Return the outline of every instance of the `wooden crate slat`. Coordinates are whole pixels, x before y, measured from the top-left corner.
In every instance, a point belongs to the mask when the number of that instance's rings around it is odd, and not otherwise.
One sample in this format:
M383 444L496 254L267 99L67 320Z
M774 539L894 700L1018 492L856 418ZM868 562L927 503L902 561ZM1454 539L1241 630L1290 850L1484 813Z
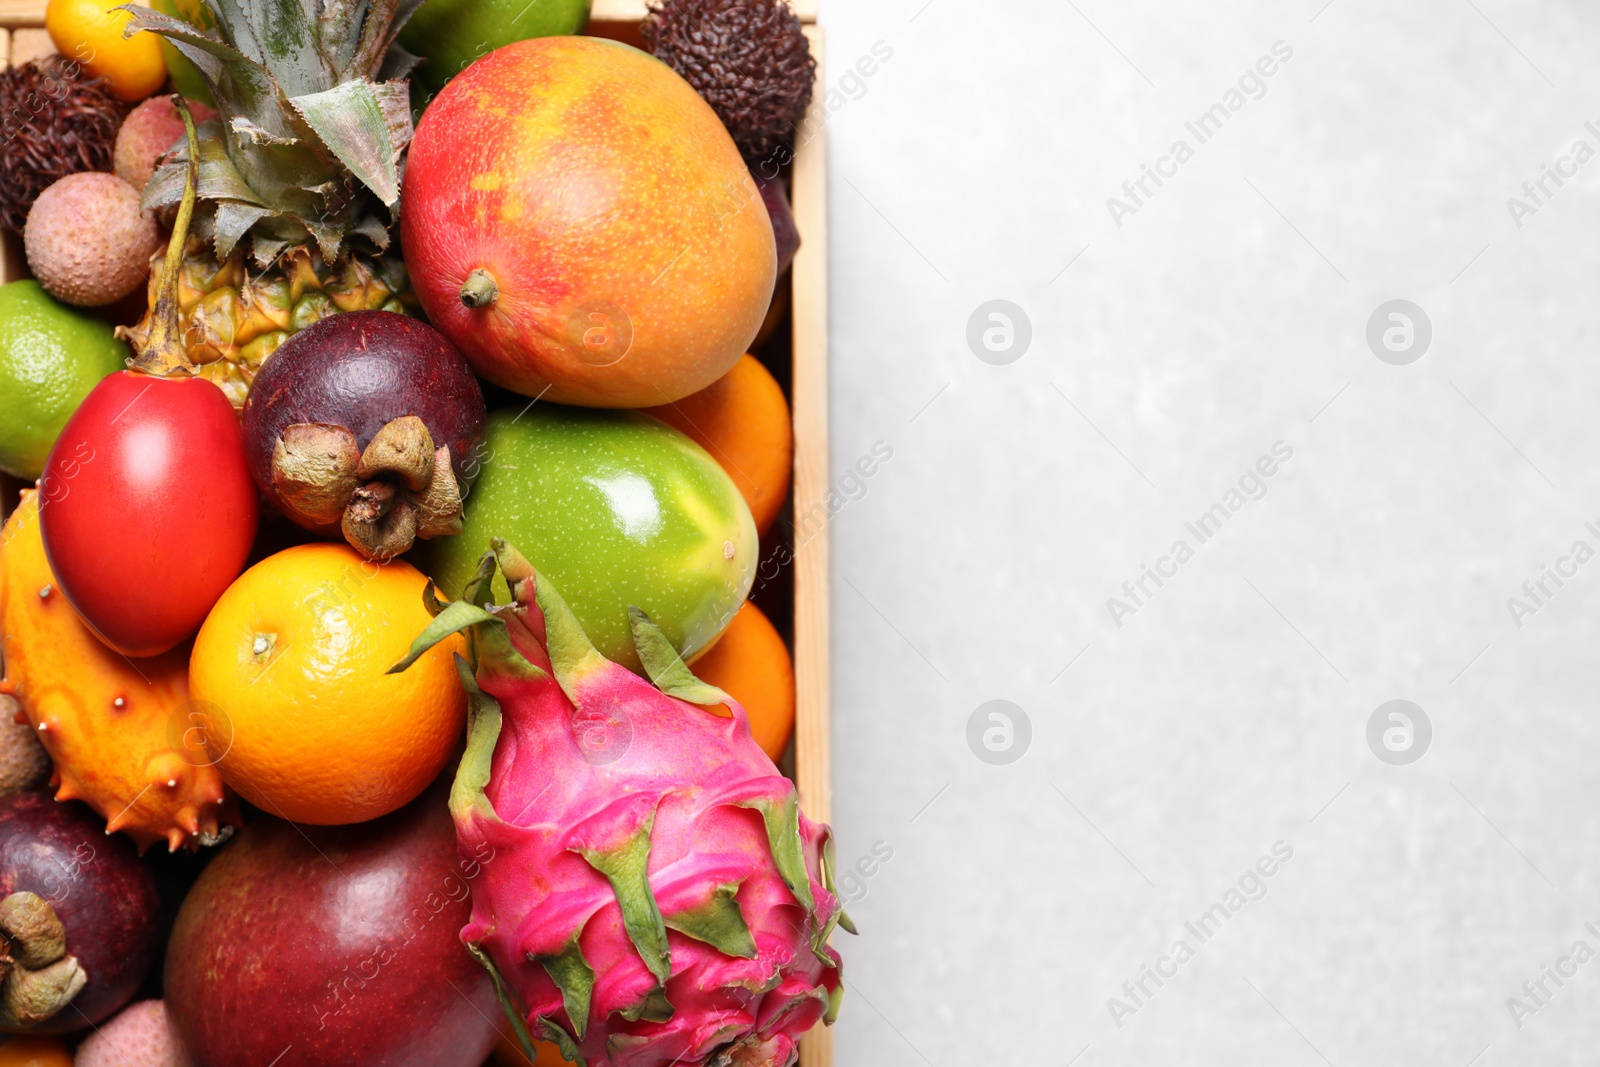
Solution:
M647 6L644 0L594 0L591 8L590 21L611 21L618 22L643 20Z
M0 0L0 27L34 26L38 27L43 25L46 5L46 0Z
M12 30L9 56L11 65L16 66L56 52L55 46L46 31L39 27L19 27Z
M792 395L795 435L794 509L797 702L796 758L802 805L813 820L826 821L830 818L828 703L828 512L825 499L828 491L826 284L826 174L823 94L815 93L797 145L793 174L793 207L802 242L793 264L794 349ZM818 62L817 82L823 84L821 29L807 27Z
M8 238L10 234L0 234L0 283L14 280L20 267L12 261L15 259L15 250ZM11 30L0 29L0 68L9 67L11 44ZM4 487L0 485L0 517L2 517L6 507ZM4 146L0 146L0 150L4 150Z
M796 777L802 805L811 820L831 821L829 625L829 514L825 501L829 488L827 350L827 226L823 32L812 24L806 30L817 65L814 96L797 140L792 179L792 205L802 242L792 267L793 358L792 402L795 442L794 493L794 647L797 690L795 741ZM801 1039L800 1067L833 1067L832 1033L820 1025Z
M25 273L21 242L6 229L0 232L0 283L9 282L23 277ZM11 64L13 31L0 28L0 67L9 67ZM0 497L9 497L4 492L4 487L0 487ZM0 510L4 509L4 503L0 501Z

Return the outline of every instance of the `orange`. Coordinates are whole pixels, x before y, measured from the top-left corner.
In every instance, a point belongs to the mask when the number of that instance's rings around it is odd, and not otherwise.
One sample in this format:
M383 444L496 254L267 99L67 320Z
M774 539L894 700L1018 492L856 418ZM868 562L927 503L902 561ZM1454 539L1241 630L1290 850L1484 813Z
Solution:
M432 620L421 599L426 578L406 562L373 563L344 544L320 543L292 547L265 559L241 575L216 603L197 635L190 661L190 695L205 723L206 748L228 784L262 810L294 821L324 825L363 822L397 809L419 794L443 769L464 727L466 698L452 657L466 648L459 635L437 645L401 674L386 674Z
M783 754L793 729L796 699L794 671L790 654L780 634L753 602L745 602L719 640L691 665L695 676L722 689L743 706L749 718L754 739L775 763Z
M46 28L58 52L82 64L89 73L106 79L118 97L126 101L138 101L160 90L168 77L160 44L161 38L148 32L139 32L126 39L122 33L132 17L130 12L117 10L123 0L49 0L45 15Z
M27 1035L11 1037L0 1045L0 1067L72 1067L73 1055L64 1042L59 1038Z
M529 1067L530 1062L520 1048L516 1038L505 1033L506 1028L502 1027L501 1035L493 1054L491 1063L500 1067ZM564 1059L557 1046L552 1043L540 1040L534 1040L536 1058L533 1062L533 1067L571 1067L570 1062Z
M792 424L788 407L779 383L759 360L747 354L723 377L705 389L669 404L642 410L684 433L708 451L733 479L750 508L759 533L766 533L788 497L793 458Z

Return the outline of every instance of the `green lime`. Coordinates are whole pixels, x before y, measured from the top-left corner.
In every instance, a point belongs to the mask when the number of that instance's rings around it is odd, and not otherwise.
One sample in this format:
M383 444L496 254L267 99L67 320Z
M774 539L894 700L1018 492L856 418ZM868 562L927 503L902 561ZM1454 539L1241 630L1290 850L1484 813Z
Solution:
M51 298L35 280L22 280L0 286L0 471L31 481L40 477L50 450L66 421L101 378L123 368L130 351L106 323L73 310Z
M483 55L512 42L536 37L577 34L587 25L591 0L427 0L401 31L398 41L405 49L428 60L411 76L415 86L430 94L438 91L451 78Z
M160 45L173 86L184 98L214 107L214 101L208 85L196 66L165 38L161 38ZM154 10L204 29L214 28L215 20L207 6L200 0L150 0L150 5Z

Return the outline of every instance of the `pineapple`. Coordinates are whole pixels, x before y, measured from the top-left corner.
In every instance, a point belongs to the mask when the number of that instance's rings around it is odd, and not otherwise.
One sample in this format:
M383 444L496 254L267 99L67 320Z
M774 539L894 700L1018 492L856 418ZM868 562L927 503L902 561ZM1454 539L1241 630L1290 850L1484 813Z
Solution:
M359 310L381 310L412 314L418 304L408 285L405 267L398 254L373 257L354 252L332 269L327 268L319 250L302 246L286 250L268 270L252 276L243 253L237 250L219 263L208 240L189 238L178 278L179 305L187 356L196 366L195 373L219 385L236 408L242 408L250 385L264 360L289 336L329 314ZM146 319L128 333L142 345L158 293L163 252L152 256Z
M288 336L328 314L358 310L410 311L417 305L391 234L400 187L399 159L413 136L407 77L419 60L394 44L395 36L422 0L204 0L216 26L207 31L147 8L133 6L131 29L156 32L196 64L211 89L219 115L200 125L199 199L178 282L187 356L198 374L216 382L239 407L260 365ZM144 208L165 208L182 199L187 151L181 149L174 161L158 169L143 193ZM161 256L153 257L149 301L154 309ZM153 322L150 313L128 333L142 343Z

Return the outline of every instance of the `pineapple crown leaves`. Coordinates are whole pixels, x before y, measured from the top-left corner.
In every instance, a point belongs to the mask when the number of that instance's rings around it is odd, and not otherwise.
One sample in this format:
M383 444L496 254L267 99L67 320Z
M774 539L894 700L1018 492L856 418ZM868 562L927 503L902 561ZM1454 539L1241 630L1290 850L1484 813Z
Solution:
M373 215L373 199L388 208L391 222L400 191L400 159L413 134L407 77L419 61L394 43L397 34L423 0L205 0L217 27L209 31L144 7L123 7L133 15L125 34L147 31L160 35L197 65L217 103L219 118L202 127L200 197L215 206L203 220L202 232L213 239L219 257L226 257L247 233L255 237L254 257L263 266L289 246L315 242L325 261L336 262L345 251L347 234L359 234L381 252L387 248L389 224ZM143 194L146 209L174 204L181 194L183 159L160 168Z
M595 649L567 604L515 548L496 538L457 601L441 603L429 582L423 600L434 619L390 672L401 671L450 634L470 632L477 670L457 656L458 671L469 694L468 739L449 803L458 823L503 824L485 793L503 721L499 703L478 684L498 676L557 682L572 705L579 706L583 682L597 670L619 669ZM657 985L623 1014L626 1019L665 1022L675 1013L664 992L672 961L665 931L673 930L733 957L755 959L758 949L737 901L739 880L718 881L704 898L664 915L648 876L651 837L660 796L628 792L565 833L567 846L610 882L628 937ZM558 952L534 957L560 991L571 1032L557 1019L542 1015L535 1021L541 1037L557 1042L570 1062L582 1063L577 1044L586 1035L596 975L577 944L581 926ZM791 786L781 797L755 795L730 803L753 810L762 820L775 869L795 899L815 919L820 918L806 867L797 793ZM723 691L696 678L668 639L641 609L629 608L636 648L652 682L665 694L706 709L732 700ZM539 607L552 671L546 672L526 659L510 640L511 627L520 626L531 601ZM522 1015L482 946L468 946L492 974L504 1008L531 1059L532 1049ZM829 920L812 931L811 948L832 967L840 965L827 940L836 924L855 932L847 916L837 907ZM831 840L824 838L820 867L823 887L835 893ZM491 582L502 573L514 602L496 606ZM837 1013L831 997L826 1019Z

